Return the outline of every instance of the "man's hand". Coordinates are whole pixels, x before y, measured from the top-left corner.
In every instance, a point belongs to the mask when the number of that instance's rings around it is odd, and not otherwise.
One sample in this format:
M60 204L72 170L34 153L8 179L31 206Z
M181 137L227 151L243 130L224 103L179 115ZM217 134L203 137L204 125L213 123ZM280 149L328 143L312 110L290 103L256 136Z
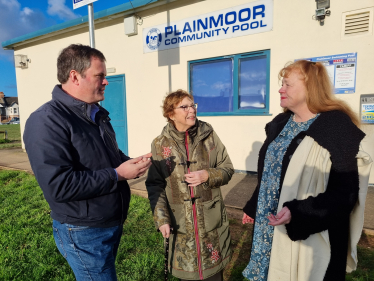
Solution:
M169 238L170 234L170 226L169 224L165 224L161 226L160 225L159 229L162 234L164 238Z
M152 153L148 153L146 154L142 156L141 155L142 159L138 162L136 163L139 164L146 162L149 158L153 157L152 156Z
M149 158L153 154L149 153L148 154L131 159L123 163L118 167L117 166L116 170L118 177L118 181L133 179L144 175L149 167L152 165L151 161Z
M189 174L185 174L185 179L188 184L190 187L194 187L203 183L207 181L209 177L209 175L207 171L205 170L199 170L201 171L190 172Z
M248 223L252 224L254 223L254 219L250 217L245 213L243 214L242 223L244 224Z
M275 226L279 225L286 224L290 223L291 219L291 214L290 210L286 207L283 207L279 213L275 216L272 214L268 217L269 221L269 225Z

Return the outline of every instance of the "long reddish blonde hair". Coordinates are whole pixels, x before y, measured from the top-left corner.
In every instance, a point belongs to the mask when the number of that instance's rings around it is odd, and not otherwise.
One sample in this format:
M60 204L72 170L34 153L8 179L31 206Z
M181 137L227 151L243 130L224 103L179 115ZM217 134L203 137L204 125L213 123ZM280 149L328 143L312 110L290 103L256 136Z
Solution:
M306 100L308 108L312 113L317 113L335 110L339 110L347 114L355 125L359 127L360 123L359 119L357 115L346 102L343 101L336 98L333 92L333 87L332 85L326 69L322 63L316 62L312 62L305 60L300 60L298 61L286 64L284 68L281 69L278 75L280 81L283 77L287 78L291 72L298 72L303 78L307 91ZM283 108L284 112L290 111L288 108Z

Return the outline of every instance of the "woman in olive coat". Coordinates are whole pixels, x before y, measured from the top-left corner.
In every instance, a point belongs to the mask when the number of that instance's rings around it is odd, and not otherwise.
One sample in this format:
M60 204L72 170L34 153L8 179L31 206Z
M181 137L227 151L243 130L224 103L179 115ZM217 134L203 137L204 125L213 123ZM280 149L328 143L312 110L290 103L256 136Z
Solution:
M179 90L170 94L165 98L163 106L163 114L168 122L159 136L152 143L152 164L146 182L147 189L156 227L167 238L170 234L169 252L169 270L173 276L186 280L223 280L222 273L231 257L229 224L220 188L228 183L234 172L232 164L225 147L220 140L210 124L196 119L197 104L193 102L193 96L183 90Z

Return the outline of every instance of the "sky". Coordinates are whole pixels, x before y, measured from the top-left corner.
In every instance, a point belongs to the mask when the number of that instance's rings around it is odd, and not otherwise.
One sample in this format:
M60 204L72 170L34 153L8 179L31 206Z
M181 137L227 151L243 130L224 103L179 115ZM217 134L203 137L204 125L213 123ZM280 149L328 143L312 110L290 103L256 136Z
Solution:
M87 6L73 10L73 0L0 0L0 43L35 31L79 17L87 15ZM0 51L0 92L4 92L5 96L17 96L16 75L15 76L14 57L13 50L4 50L1 46ZM128 0L99 0L93 3L94 12L104 10L130 1Z

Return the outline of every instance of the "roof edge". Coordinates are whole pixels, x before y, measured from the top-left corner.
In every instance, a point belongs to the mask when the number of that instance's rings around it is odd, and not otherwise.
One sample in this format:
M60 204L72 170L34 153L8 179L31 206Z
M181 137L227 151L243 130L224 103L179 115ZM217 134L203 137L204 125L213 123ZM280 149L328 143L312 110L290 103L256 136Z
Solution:
M88 16L84 16L79 18L74 19L42 29L5 41L1 43L4 50L9 50L13 49L15 44L19 43L38 37L49 34L72 27L80 25L88 22ZM160 1L161 0L132 0L133 5L129 2L104 10L94 13L94 19L95 21L112 15L124 12L140 7Z

